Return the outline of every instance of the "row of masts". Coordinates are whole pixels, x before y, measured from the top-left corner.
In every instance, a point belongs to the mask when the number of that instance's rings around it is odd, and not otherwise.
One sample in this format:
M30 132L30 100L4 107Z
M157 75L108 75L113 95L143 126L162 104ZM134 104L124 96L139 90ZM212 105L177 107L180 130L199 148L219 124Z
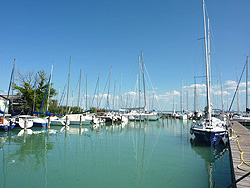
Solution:
M141 56L138 56L139 74L139 82L136 83L139 85L139 107L141 106L141 71L142 71L143 84L144 94L144 100L145 102L143 108L139 108L141 109L146 109L146 101L145 86L144 65L143 58L143 54L141 51ZM77 105L78 111L80 110L80 106L81 82L81 76L82 72L80 68L79 89L78 100ZM13 67L11 76L12 94L13 96L14 90L14 77L15 63L16 59L14 59ZM194 90L194 112L197 111L196 106L197 106L196 97L197 93L196 88L196 79L194 79L195 83ZM224 113L223 93L222 80L222 75L220 75L220 81L221 85L220 91L221 89L222 112ZM181 100L180 102L181 106L181 112L183 112L183 101L184 103L183 96L184 93L183 88L183 81L182 79L182 83ZM239 91L237 88L237 110L240 115L240 106ZM109 104L109 95L111 76L112 71L112 67L110 68L109 81L109 88L107 98L107 104ZM248 57L247 55L246 66L246 83L248 83ZM69 72L68 75L68 92L69 90L70 78L71 58L70 56ZM248 108L248 84L246 84L246 108ZM52 64L51 71L51 72L48 85L51 85L52 81L53 66ZM87 74L86 76L86 108L87 110L88 105L87 100L88 100L87 93ZM120 101L121 97L122 73L121 75L120 92L118 101ZM50 97L48 97L48 103L47 101L46 111L48 111L50 101ZM99 93L99 86L100 74L98 74L98 82L97 80L98 92L96 93ZM98 97L99 97L99 94L97 94L97 107L101 106L100 105ZM186 98L187 96L187 110L189 109L188 106L188 91L186 91L187 93ZM69 96L67 91L67 99L66 104L68 109L68 107L68 100ZM115 103L115 97L113 97L113 102L112 100L113 107L114 109ZM236 72L236 77L237 83L239 82L238 77L238 72ZM115 96L116 86L116 81L115 79L114 90L114 94ZM50 87L48 87L48 96L50 96ZM34 92L34 104L35 102L36 90ZM93 96L92 104L88 106L94 106L93 105L93 102L94 98ZM13 98L12 96L11 103L13 104ZM11 106L11 110L13 110L13 106L12 104ZM70 112L66 109L66 114ZM34 110L35 103L33 106L33 112ZM154 98L154 91L153 93L153 97L152 101ZM150 95L149 97L149 102L150 100ZM107 105L108 109L109 105ZM153 105L152 108L153 110Z
M145 77L145 70L143 58L143 53L141 50L141 54L138 57L139 72L138 91L139 111L144 110L142 111L146 111L147 100L146 98ZM99 83L100 79L100 75L98 72L98 77L94 95L92 101L93 102L89 104L89 107L94 105L93 104L95 95L96 97L96 105L97 109L99 109L101 104L102 99L104 95L104 91L106 90L106 86L108 85L108 88L106 100L106 109L110 109L112 104L113 108L115 107L115 101L116 83L116 79L115 81L113 94L114 94L112 101L111 102L110 95L112 70L112 66L111 65L110 70L109 77L105 85L105 87L100 99L99 98L99 87L100 89ZM69 113L70 108L69 107L69 97L70 83L71 65L72 61L70 57L67 88L66 97L66 113ZM81 84L81 77L82 71L80 70L79 86L78 91L78 96L77 105L78 111L80 110L80 106ZM121 96L122 88L122 75L121 73L120 86L119 96L118 103L118 108L122 108L122 94ZM88 104L87 85L87 76L86 74L86 78L85 101L85 105L86 111L88 108ZM142 77L144 99L144 103L142 107L140 106L142 105L141 100L142 91L141 84L141 79ZM49 84L51 83L53 67L53 64L51 70L51 75ZM155 92L153 90L153 94L152 101L155 96ZM47 104L47 109L48 111L49 102ZM152 109L153 107L153 101L152 103ZM97 90L97 94L96 95L96 90Z

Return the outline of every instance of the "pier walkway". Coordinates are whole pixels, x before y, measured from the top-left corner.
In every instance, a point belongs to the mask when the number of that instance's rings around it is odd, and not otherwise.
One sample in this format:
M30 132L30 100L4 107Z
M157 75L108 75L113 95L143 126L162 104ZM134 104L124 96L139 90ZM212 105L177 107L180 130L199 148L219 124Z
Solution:
M243 188L250 187L250 174L249 176L250 169L250 158L250 131L245 127L239 123L235 121L233 121L233 133L232 138L230 141L230 145L232 158L235 176L235 178L236 184L238 188L245 187ZM248 176L244 177L247 173L249 175ZM238 183L237 180L241 180Z

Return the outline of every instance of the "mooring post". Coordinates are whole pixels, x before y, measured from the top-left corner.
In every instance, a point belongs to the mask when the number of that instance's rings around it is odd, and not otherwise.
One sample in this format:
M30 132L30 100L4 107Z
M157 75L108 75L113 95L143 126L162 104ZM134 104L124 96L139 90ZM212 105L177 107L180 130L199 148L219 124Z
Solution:
M69 118L70 117L66 116L66 122L65 127L69 125L70 123Z
M48 129L50 129L50 115L48 118Z
M27 120L25 118L24 123L24 131L28 130L27 129Z
M82 115L80 115L80 126L82 126Z

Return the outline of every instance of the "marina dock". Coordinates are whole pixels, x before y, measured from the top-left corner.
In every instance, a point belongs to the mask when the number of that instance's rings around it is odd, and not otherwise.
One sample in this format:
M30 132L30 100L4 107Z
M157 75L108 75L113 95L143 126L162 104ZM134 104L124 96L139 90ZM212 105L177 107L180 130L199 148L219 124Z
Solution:
M236 185L239 188L244 187L250 187L250 175L249 175L250 170L250 166L247 165L243 163L242 159L248 164L250 164L250 131L245 127L239 123L235 121L233 123L233 133L232 137L234 137L230 140L230 144L232 159L234 170ZM240 156L242 155L243 157ZM240 170L243 169L245 170ZM239 180L241 181L236 181Z

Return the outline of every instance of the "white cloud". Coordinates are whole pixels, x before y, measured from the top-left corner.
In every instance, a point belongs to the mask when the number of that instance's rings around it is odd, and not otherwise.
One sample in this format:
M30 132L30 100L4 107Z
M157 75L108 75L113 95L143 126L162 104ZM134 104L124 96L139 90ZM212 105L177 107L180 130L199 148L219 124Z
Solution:
M224 85L224 89L229 90L236 90L237 86L237 82L236 81L228 80L227 80ZM245 88L246 86L246 82L242 82L239 84L239 88ZM250 85L250 82L248 82L248 85Z
M133 95L137 95L137 93L132 91L128 92L127 94L135 96Z
M173 95L178 96L180 96L180 92L179 92L175 90L173 91Z

